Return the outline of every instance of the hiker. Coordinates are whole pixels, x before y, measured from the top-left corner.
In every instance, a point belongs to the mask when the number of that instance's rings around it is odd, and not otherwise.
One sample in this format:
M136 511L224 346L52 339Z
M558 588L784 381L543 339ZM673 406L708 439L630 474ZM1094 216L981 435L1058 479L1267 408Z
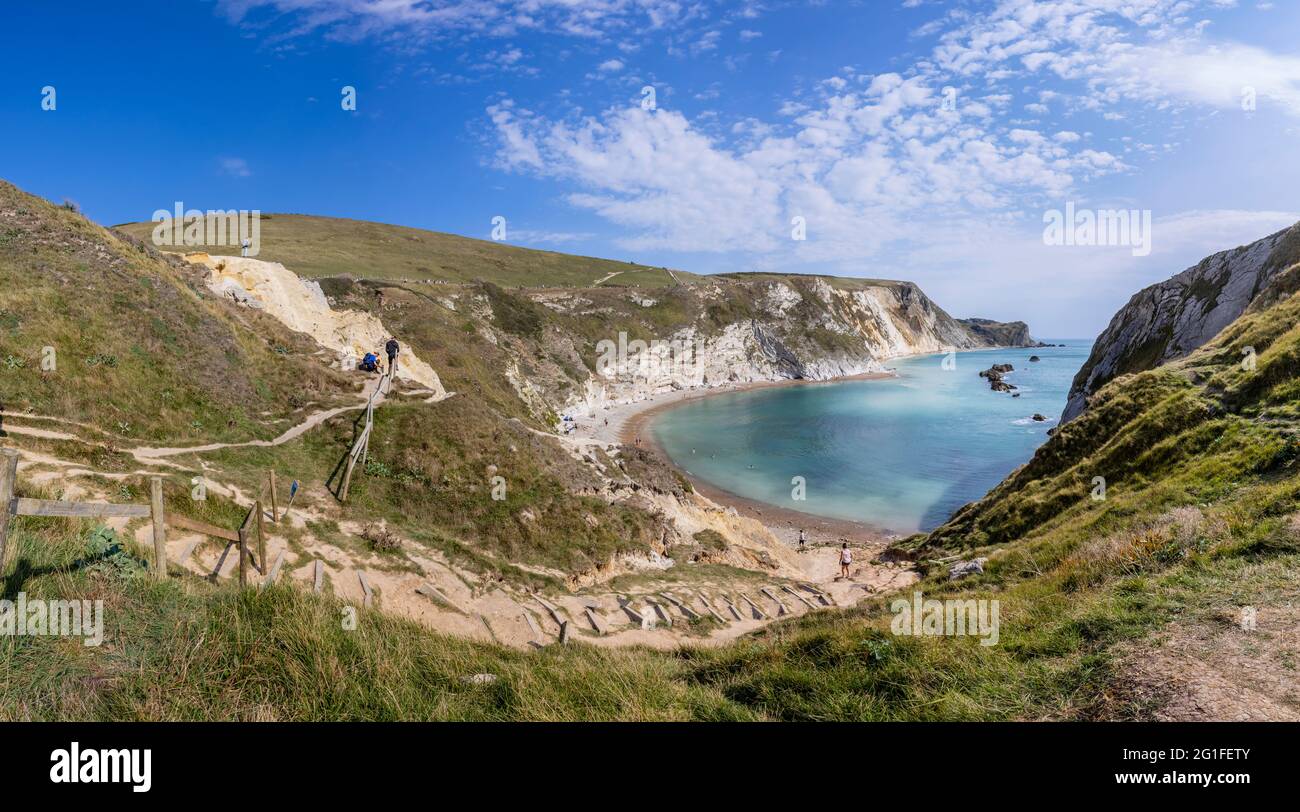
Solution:
M388 358L388 369L390 376L395 375L397 367L397 360L400 350L400 346L395 338L390 337L385 346L386 353Z
M841 550L840 557L841 576L848 579L850 566L852 562L852 554L848 547L847 542L843 542Z
M802 527L799 531L798 540L798 548L799 552L806 552L806 532Z
M375 291L376 303L377 309L382 309L384 305L384 294L382 289L376 288Z
M359 368L363 371L370 372L378 372L378 364L379 358L374 352L367 352L362 361Z
M242 240L241 249L241 257L248 257L251 246L251 241L248 237Z

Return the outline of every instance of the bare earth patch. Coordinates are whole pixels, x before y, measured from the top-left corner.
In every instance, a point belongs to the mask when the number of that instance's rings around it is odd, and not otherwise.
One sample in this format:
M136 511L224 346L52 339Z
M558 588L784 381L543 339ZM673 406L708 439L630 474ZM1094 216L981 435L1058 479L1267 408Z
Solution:
M1256 607L1255 630L1242 629L1241 618L1224 611L1210 621L1170 624L1156 640L1157 646L1137 648L1122 659L1121 671L1137 703L1151 710L1141 714L1157 721L1300 721L1300 638L1295 632L1300 625L1300 607L1293 604Z

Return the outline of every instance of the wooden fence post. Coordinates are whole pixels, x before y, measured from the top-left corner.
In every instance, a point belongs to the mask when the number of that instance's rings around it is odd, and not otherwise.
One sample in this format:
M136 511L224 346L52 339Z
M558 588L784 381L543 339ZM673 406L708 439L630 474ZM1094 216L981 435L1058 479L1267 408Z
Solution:
M278 510L278 505L276 481L276 475L274 470L270 470L270 494L272 510L272 522L278 524L279 519Z
M4 572L5 558L7 547L7 532L11 514L11 503L13 502L16 483L16 475L19 456L16 450L5 448L0 456L0 573Z
M247 522L238 530L239 542L239 580L241 589L246 586L247 575L246 571L248 554L247 535Z
M267 575L267 564L266 551L263 507L260 501L255 504L255 508L257 515L258 555L258 571L263 575Z
M163 496L163 486L161 477L152 477L151 508L155 557L155 576L160 579L165 579L167 575L167 564L165 522Z

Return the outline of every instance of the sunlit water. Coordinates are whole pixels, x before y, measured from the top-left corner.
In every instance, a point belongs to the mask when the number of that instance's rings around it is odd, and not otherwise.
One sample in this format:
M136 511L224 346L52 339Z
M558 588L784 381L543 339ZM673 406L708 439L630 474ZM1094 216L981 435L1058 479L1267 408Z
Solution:
M1074 375L1086 359L1091 342L1053 339L1066 347L991 350L957 353L953 370L944 370L940 354L891 361L900 376L894 379L798 385L721 394L688 402L658 415L649 429L673 460L697 478L743 497L823 516L859 521L900 534L928 530L944 522L958 507L979 498L1030 457L1057 422ZM1012 363L1016 369L1005 378L1021 396L993 392L978 372L996 363ZM806 500L792 499L794 476L806 480ZM1031 420L1035 412L1048 417L1046 423Z

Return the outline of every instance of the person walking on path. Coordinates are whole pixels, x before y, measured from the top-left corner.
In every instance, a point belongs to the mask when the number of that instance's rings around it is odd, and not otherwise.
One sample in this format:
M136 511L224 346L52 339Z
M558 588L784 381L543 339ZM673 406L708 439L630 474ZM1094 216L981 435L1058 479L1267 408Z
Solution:
M799 531L798 540L798 548L799 552L806 552L806 532L802 527Z
M841 577L845 578L849 578L849 572L852 561L852 554L848 546L847 542L843 542L840 554L840 559Z
M400 350L400 346L395 338L390 338L385 347L386 352L388 359L388 369L390 377L396 375L397 365L397 360Z

